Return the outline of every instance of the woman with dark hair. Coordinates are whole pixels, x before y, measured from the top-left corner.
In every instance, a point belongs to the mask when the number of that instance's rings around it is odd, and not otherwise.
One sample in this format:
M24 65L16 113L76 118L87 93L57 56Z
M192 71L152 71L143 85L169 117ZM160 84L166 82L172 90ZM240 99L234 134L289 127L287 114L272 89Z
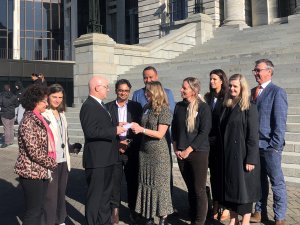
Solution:
M222 111L224 98L228 90L228 80L226 75L224 71L220 69L216 69L211 71L209 75L210 79L209 92L205 94L204 98L208 105L210 106L212 114L212 128L209 135L210 147L209 160L210 178L211 186L213 201L213 206L212 213L214 219L220 219L221 221L229 219L229 210L223 209L223 212L221 214L221 208L219 204L222 199L222 194L223 184L222 180L223 174L222 164L223 165L222 159L222 155L221 138L218 131L219 123L220 119L220 115Z
M187 187L190 210L191 223L197 225L203 225L205 222L207 211L207 206L206 183L208 167L209 145L209 134L211 127L211 112L209 106L199 98L200 88L200 83L198 79L193 77L189 77L183 80L181 91L182 100L176 104L171 128L172 132L173 148L177 157L180 170Z
M255 105L250 103L250 91L245 77L239 74L234 74L229 79L229 92L225 95L224 104L225 107L220 117L220 130L222 138L223 155L223 169L224 178L223 176L224 187L223 194L224 198L223 205L230 210L230 221L229 225L234 225L239 224L238 214L242 216L242 225L249 225L253 202L257 202L260 198L261 193L260 176L260 162L258 142L258 113Z
M136 212L147 218L147 225L154 225L154 216L160 217L159 225L163 225L167 224L167 216L173 212L173 210L170 187L171 171L171 164L170 155L166 138L166 133L170 125L172 116L169 108L167 96L160 82L156 81L151 82L146 84L146 96L148 100L148 104L144 106L141 124L133 123L131 128L135 134L141 133L143 134L139 156L139 172L138 191L136 205Z
M67 127L67 123L65 115L66 105L66 99L65 92L63 88L60 84L54 84L48 87L48 107L42 115L50 122L49 126L54 136L56 151L56 161L58 165L51 174L51 179L49 183L44 206L45 210L45 219L46 225L63 224L67 215L66 210L65 194L66 190L68 175L68 171L70 171L70 160L68 140Z
M21 103L25 110L24 116L20 125L19 126L18 135L19 155L15 167L15 171L19 176L20 183L24 191L25 199L25 214L23 220L23 225L38 225L42 224L43 205L50 175L50 170L54 170L58 164L55 161L55 146L53 134L48 124L41 114L45 111L48 105L47 98L47 88L37 85L32 85L26 89L21 99Z

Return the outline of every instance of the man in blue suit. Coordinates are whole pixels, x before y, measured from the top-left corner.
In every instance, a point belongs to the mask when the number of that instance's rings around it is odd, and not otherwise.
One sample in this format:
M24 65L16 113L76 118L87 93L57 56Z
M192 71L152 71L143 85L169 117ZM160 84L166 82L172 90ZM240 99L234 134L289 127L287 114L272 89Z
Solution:
M143 78L145 86L146 86L146 84L152 81L158 81L158 75L157 71L154 67L150 66L147 66L143 71ZM132 100L138 102L144 107L147 103L148 102L145 95L145 87L135 91L133 94ZM164 88L165 91L167 95L169 103L169 106L172 113L174 112L175 104L174 97L172 92L170 89Z
M255 67L253 71L254 76L258 85L257 87L251 90L252 96L252 100L256 103L259 114L259 143L261 166L261 174L262 196L261 200L255 204L255 212L251 218L251 222L260 222L264 220L268 220L267 213L267 202L269 191L268 177L269 177L273 194L273 207L275 223L277 225L285 225L284 221L287 208L287 195L284 177L281 166L282 153L285 143L284 137L285 137L287 115L288 105L286 92L281 88L273 84L271 80L274 70L274 65L269 59L260 59L255 62Z

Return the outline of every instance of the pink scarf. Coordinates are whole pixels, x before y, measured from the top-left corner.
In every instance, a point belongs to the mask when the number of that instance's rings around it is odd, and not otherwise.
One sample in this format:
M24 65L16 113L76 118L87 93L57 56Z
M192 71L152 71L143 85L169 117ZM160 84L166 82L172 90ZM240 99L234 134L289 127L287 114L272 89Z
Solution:
M56 159L56 152L55 145L54 136L48 124L45 120L43 116L35 109L34 108L33 112L43 123L45 126L47 130L48 142L48 156L54 158L52 159Z

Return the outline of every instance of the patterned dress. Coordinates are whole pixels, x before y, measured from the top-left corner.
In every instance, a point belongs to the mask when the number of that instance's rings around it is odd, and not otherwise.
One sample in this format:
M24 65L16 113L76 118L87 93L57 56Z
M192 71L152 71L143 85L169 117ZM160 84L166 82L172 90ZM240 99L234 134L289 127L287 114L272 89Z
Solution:
M164 136L161 140L144 135L142 140L141 147L139 154L139 182L136 206L136 212L147 218L152 218L155 216L164 216L173 213L173 209L170 189L171 169L171 159L166 139ZM152 110L146 106L144 112L141 123L146 129L157 130L159 124L170 125L172 117L171 113L168 107L163 107L161 113L156 116Z

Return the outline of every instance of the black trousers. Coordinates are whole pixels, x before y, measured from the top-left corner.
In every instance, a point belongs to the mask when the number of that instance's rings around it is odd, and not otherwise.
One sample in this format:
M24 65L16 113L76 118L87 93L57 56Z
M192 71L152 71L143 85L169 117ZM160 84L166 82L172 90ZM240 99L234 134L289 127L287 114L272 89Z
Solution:
M110 201L112 193L112 186L113 164L112 166L102 167L97 168L85 169L86 178L88 186L86 202L85 211L85 216L87 225L111 225L111 214Z
M20 183L22 187L24 192L25 202L25 212L22 225L42 225L43 206L47 190L48 183L48 179L28 179L21 177L20 178Z
M52 179L49 183L44 207L45 211L44 215L45 217L45 224L48 225L52 225L64 223L67 215L66 208L65 194L67 185L68 173L67 162L61 162L63 163L58 163L58 164L57 168L55 168L52 174Z
M209 152L201 151L193 151L187 159L181 160L178 159L178 162L181 173L186 184L188 191L188 197L190 208L190 212L191 222L197 225L201 225L205 224L206 217L207 213L208 204L207 202L206 185L208 166L208 158Z
M131 152L128 156L123 154L119 156L119 161L114 165L113 180L113 188L111 202L111 207L114 208L119 208L121 199L121 186L123 174L123 168L124 170L125 176L127 183L127 190L128 206L130 210L135 210L136 201L138 186L138 152Z

